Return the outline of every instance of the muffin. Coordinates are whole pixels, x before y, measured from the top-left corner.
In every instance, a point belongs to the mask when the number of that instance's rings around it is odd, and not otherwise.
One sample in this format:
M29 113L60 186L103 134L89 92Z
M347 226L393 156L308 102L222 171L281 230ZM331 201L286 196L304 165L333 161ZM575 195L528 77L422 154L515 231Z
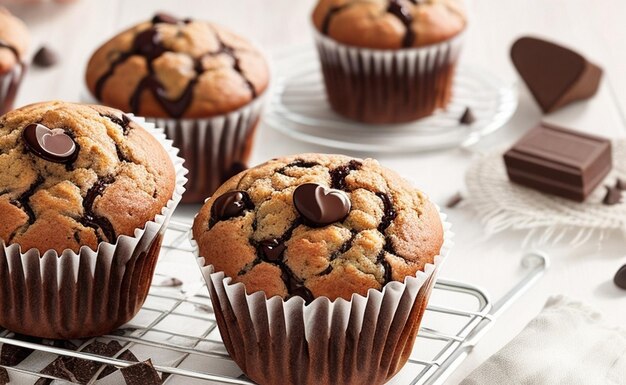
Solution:
M162 143L143 127L120 111L106 107L58 102L31 104L0 117L0 166L4 171L0 176L0 212L4 213L0 226L0 304L0 326L15 332L38 337L58 339L79 338L105 334L131 319L141 307L147 294L158 255L165 223L181 197L184 180L181 167L168 141Z
M408 122L433 114L438 108L445 108L452 96L452 82L466 24L466 14L460 0L319 0L312 17L316 32L315 36L329 103L336 112L348 118L367 123L379 124Z
M213 193L222 182L245 168L249 157L255 130L259 120L263 98L269 82L269 72L267 64L260 52L246 40L213 23L188 19L181 20L166 14L158 14L150 21L141 23L117 35L100 47L90 59L86 73L86 83L93 96L104 104L145 117L165 129L168 136L180 150L190 172L184 202L201 202Z
M0 115L12 110L17 92L27 68L25 60L30 40L30 35L25 24L21 20L14 16L4 7L0 7Z
M444 227L437 208L421 193L397 175L371 159L361 160L339 155L304 154L273 160L237 175L222 185L200 211L194 222L193 237L197 245L203 272L208 284L221 335L231 356L249 378L260 384L284 383L293 384L382 384L392 377L408 359L433 284L436 267L441 261L444 248Z

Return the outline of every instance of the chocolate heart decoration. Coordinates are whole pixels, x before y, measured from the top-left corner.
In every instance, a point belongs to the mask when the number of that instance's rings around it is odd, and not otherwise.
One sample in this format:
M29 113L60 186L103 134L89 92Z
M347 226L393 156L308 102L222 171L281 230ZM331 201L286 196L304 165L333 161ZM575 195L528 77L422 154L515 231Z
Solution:
M64 130L59 128L51 129L41 124L31 124L23 130L23 139L27 148L36 155L43 159L57 163L70 163L76 159L78 146L70 136L66 134Z
M511 56L513 63L534 97L542 109L546 113L552 112L574 101L592 97L597 91L602 74L602 69L596 65L588 61L581 55L569 49L547 41L530 37L523 37L516 41L511 48Z
M298 186L293 194L293 200L295 208L305 220L306 224L312 227L322 227L337 222L343 221L349 214L351 207L351 203L347 194L341 190L331 189L321 185L313 183L309 183Z

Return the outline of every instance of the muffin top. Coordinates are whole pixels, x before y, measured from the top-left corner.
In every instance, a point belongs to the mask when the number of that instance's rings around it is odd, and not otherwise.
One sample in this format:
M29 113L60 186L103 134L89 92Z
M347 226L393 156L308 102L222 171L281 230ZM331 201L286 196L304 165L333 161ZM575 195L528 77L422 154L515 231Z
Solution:
M193 234L206 265L211 264L219 271L245 285L248 292L265 291L267 297L279 296L285 299L297 295L309 302L318 297L350 299L354 293L366 295L369 288L380 289L390 281L403 281L406 276L413 276L438 255L443 243L443 229L437 209L427 198L395 173L381 166L373 159L360 160L338 155L305 154L273 160L239 174L222 185L200 211L194 223Z
M135 26L119 34L107 42L94 53L89 62L86 73L86 82L91 93L101 102L124 111L129 111L142 116L157 118L206 118L230 112L246 105L262 94L268 86L269 72L267 64L261 53L248 42L224 28L209 22L187 19L181 20L166 14L157 14L152 20Z
M343 44L360 47L376 49L393 49L419 47L442 42L451 38L463 31L466 25L466 12L460 0L320 0L313 13L313 22L319 32Z
M0 74L12 70L17 63L24 62L24 58L27 52L30 40L30 35L25 24L21 20L14 16L4 7L0 7Z
M119 235L133 235L135 229L141 228L159 214L173 194L175 183L174 167L165 149L153 136L118 110L99 106L72 104L58 101L30 105L8 113L0 118L0 194L0 239L9 244L19 244L24 252L34 247L43 253L51 248L60 253L67 248L78 252L81 246L87 246L95 250L101 241L115 242Z

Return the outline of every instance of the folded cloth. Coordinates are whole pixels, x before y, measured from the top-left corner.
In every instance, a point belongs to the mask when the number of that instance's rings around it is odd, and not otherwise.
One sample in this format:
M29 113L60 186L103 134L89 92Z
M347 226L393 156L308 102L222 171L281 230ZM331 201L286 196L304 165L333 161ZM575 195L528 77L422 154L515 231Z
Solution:
M626 385L626 330L608 326L601 315L588 306L562 296L549 299L544 309L522 332L463 381L460 385L513 385L517 384L548 385Z

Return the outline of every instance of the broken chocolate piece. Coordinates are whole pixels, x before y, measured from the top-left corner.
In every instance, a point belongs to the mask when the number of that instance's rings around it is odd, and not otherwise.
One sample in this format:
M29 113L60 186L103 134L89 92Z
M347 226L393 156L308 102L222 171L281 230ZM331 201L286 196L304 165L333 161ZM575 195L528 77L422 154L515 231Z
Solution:
M618 179L616 183L616 188L617 188L623 191L626 191L626 180L619 178Z
M450 197L446 203L446 207L449 208L454 208L460 204L463 200L463 197L460 192L458 192L451 197Z
M615 285L621 288L626 290L626 264L619 269L614 278L614 281Z
M56 52L46 46L42 46L33 57L33 64L39 67L47 68L55 65L58 61L58 56Z
M523 137L508 151L503 155L510 181L547 193L582 202L599 185L612 168L612 157L611 142L606 139L542 123L531 130Z
M476 120L476 118L472 111L468 106L465 110L459 121L461 125L462 124L465 125L469 125L473 124Z
M0 367L0 385L5 385L9 384L10 380L7 370L4 368Z
M149 360L124 368L120 369L121 372L125 380L127 385L161 385L162 381L158 373L153 366L150 360Z
M611 206L612 205L616 205L622 203L623 191L617 187L614 187L606 186L607 192L604 199L603 200L603 204Z
M602 75L602 69L596 65L588 61L581 55L571 50L548 41L530 37L522 37L515 42L511 49L511 56L513 63L534 97L542 109L546 113L552 112L574 101L590 98L597 92Z

